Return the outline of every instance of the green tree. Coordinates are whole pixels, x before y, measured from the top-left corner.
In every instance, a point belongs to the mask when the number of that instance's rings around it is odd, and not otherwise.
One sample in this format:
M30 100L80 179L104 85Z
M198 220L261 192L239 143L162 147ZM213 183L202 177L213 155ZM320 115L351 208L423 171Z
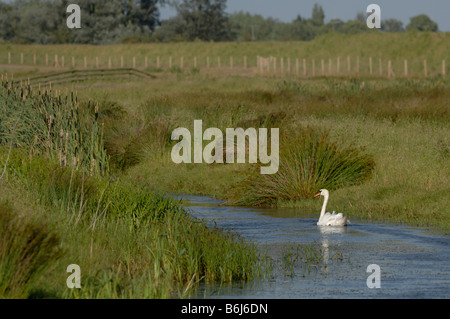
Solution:
M316 3L313 8L311 22L312 20L313 25L317 26L321 26L324 25L325 18L325 14L323 9L320 5Z
M155 40L164 42L168 42L189 41L188 36L185 31L186 31L186 24L184 20L178 15L168 19L161 22L161 26L156 30L154 36Z
M5 40L20 43L37 43L41 44L70 42L71 37L66 25L64 14L65 12L64 2L58 1L42 1L18 0L9 4L0 2L0 37Z
M16 34L15 29L15 25L18 19L17 14L11 5L6 3L0 2L0 39L7 41L12 41Z
M250 40L264 41L276 39L276 30L280 23L276 20L272 18L265 18L260 15L256 14L252 14L245 12L240 11L232 14L229 17L229 22L231 30L231 33L233 40L244 41L252 41Z
M19 43L90 43L95 44L116 43L125 38L142 37L149 37L159 23L159 5L165 4L166 0L80 0L74 1L81 7L81 18L82 28L70 30L66 25L67 14L66 9L69 4L73 2L69 0L16 0L6 4L0 0L0 38L4 40Z
M190 40L200 39L206 41L223 41L231 39L230 26L227 14L225 13L226 5L226 0L182 0L181 3L176 3L175 5L178 13L184 21L186 26L185 32Z
M431 20L427 15L423 14L410 18L410 22L405 29L410 30L427 31L436 32L438 31L438 27L437 23Z
M326 26L327 30L330 32L340 32L342 28L342 27L345 23L345 22L339 19L331 19L327 25Z
M386 20L382 20L382 27L381 29L386 32L403 32L404 30L403 26L403 22L400 21L396 19L388 19Z
M314 39L318 34L322 33L322 28L315 25L310 21L303 19L299 14L296 19L289 25L289 36L287 39L299 40L304 41L308 41Z

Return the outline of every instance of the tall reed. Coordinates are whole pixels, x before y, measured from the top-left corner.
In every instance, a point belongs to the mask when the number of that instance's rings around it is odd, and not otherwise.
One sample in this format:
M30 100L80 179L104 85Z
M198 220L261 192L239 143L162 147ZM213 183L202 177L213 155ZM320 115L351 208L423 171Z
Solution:
M60 91L49 89L35 91L31 86L8 81L7 77L2 75L2 80L0 88L0 109L2 116L0 120L0 144L7 144L14 138L14 144L28 150L30 155L44 154L51 159L58 160L61 166L72 166L93 175L106 175L109 170L109 160L103 145L103 126L98 120L98 109L96 105L94 117L80 110L78 100L74 93L62 95Z

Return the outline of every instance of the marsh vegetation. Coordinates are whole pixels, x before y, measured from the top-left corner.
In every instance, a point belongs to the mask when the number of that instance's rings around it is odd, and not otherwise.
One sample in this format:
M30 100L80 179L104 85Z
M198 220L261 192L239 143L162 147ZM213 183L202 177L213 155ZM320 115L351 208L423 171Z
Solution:
M227 200L235 205L296 207L299 217L318 212L320 205L311 196L321 187L333 189L333 208L346 213L350 218L425 226L449 232L450 214L446 194L450 192L449 171L450 141L449 137L450 81L440 76L430 78L324 77L309 78L223 74L218 70L181 69L155 72L157 78L151 81L110 78L77 82L68 90L60 84L49 90L27 89L26 85L11 84L11 67L3 66L1 71L10 76L0 89L0 224L1 232L0 267L0 294L6 297L49 297L106 298L187 296L201 282L249 281L265 273L265 262L253 244L226 230L208 227L203 221L193 218L178 201L167 196L167 192L204 195ZM202 119L204 127L216 127L224 131L228 127L280 128L280 170L276 176L255 175L260 164L174 164L171 160L171 132L178 127L190 128L195 119ZM74 263L80 264L85 290L67 290L65 266ZM314 248L287 252L284 256L287 274L302 255L320 262L320 254ZM48 71L24 68L17 71L15 78ZM309 52L320 47L322 39L309 43ZM167 44L163 49L178 50L181 44ZM127 46L114 46L119 53L135 48ZM86 53L96 55L99 48L88 47ZM217 44L213 50L222 51L228 44ZM207 44L199 43L195 50L202 51ZM70 50L65 46L52 49ZM43 47L29 47L34 51Z

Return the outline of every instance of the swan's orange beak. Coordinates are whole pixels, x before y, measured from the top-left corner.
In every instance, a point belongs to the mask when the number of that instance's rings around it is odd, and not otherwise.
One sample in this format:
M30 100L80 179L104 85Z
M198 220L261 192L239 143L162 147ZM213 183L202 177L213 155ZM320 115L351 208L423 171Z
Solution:
M321 194L320 190L318 193L314 195L314 199L315 198L321 195Z

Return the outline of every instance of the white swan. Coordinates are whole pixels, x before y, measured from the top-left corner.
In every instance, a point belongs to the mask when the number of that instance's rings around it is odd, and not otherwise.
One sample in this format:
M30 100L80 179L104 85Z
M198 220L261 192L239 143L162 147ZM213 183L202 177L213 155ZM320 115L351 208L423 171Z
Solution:
M346 226L347 224L347 217L346 217L341 213L336 214L333 210L333 213L331 215L329 212L325 213L327 204L329 197L329 191L325 189L322 189L313 197L324 196L324 200L319 220L316 225L323 226Z

